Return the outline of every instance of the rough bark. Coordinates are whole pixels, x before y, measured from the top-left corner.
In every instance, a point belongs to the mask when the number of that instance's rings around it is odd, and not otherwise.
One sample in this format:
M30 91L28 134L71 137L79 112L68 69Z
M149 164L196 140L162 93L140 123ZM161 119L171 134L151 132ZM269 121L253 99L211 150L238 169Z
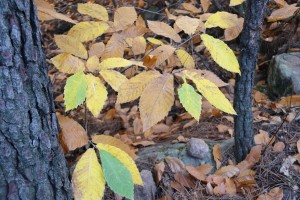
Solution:
M51 199L72 199L72 193L65 158L57 142L58 130L57 121L54 110L50 87L50 82L47 72L46 62L41 45L39 27L34 4L32 0L1 0L0 3L0 117L0 199L9 199L13 200L22 199L40 199L44 200Z
M234 128L235 132L235 155L237 160L239 161L243 160L250 150L253 145L254 132L253 127L252 102L252 90L254 81L254 77L255 69L258 57L260 30L264 17L264 11L266 7L268 0L246 0L246 12L245 17L244 28L241 34L240 43L240 47L241 53L239 57L239 61L241 69L241 76L238 75L236 78L235 90L234 107L237 113L235 120Z

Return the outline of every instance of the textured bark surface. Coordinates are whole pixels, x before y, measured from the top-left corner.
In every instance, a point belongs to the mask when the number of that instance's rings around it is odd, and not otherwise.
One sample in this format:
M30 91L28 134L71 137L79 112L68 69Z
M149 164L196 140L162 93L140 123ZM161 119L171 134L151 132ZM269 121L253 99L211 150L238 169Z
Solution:
M24 199L58 199L60 200L73 198L65 159L56 139L58 133L56 116L55 116L50 87L50 82L47 73L46 61L41 46L38 20L36 16L36 11L32 0L1 0L0 3L0 199L9 199L13 200Z
M250 150L253 145L254 135L253 125L252 102L252 90L254 81L254 77L255 69L258 57L260 30L264 17L264 11L266 7L268 0L246 0L246 13L245 17L244 28L241 34L240 43L240 47L241 53L239 59L241 70L241 76L237 75L236 79L234 101L234 107L237 113L237 116L235 116L235 122L234 126L235 134L235 154L237 161L243 160Z

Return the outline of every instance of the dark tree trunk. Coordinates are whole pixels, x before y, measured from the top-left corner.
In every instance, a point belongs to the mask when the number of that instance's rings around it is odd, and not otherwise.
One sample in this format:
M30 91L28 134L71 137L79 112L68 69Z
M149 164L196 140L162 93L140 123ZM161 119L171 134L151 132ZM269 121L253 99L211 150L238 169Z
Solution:
M72 193L65 159L57 141L58 128L50 88L50 82L47 72L46 61L41 46L39 27L33 0L0 0L0 199L9 199L13 200L24 199L39 199L43 200L54 199L62 200L72 198Z
M246 0L246 12L245 17L244 28L241 34L240 43L240 47L241 53L239 57L239 61L241 69L241 76L238 75L236 78L234 103L234 107L237 113L237 116L235 116L235 122L234 126L235 134L235 154L237 161L242 161L249 152L253 144L254 133L253 126L252 103L252 92L254 77L255 69L258 57L259 44L260 34L260 30L264 17L264 11L266 7L268 0Z

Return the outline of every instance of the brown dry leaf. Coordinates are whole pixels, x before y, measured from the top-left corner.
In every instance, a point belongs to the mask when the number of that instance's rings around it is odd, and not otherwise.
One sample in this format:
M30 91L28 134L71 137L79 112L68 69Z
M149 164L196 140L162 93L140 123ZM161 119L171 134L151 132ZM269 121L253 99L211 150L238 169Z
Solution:
M170 184L172 188L178 191L179 192L183 193L185 190L184 186L183 186L179 183L176 181L171 181L171 184Z
M217 196L221 196L225 194L226 194L226 187L224 183L222 183L218 185L213 189L214 194Z
M136 11L134 7L121 7L117 9L116 9L114 13L114 25L116 28L116 30L123 30L128 26L133 24L136 20L137 19L137 15Z
M224 118L228 120L229 122L234 123L234 118L231 116L224 116L221 118Z
M223 40L227 41L230 41L238 37L240 34L243 28L244 20L244 18L238 18L238 20L236 26L228 28L225 29L224 33L225 39Z
M151 69L153 69L155 66L157 59L157 57L156 56L152 56L146 55L143 61L143 65Z
M186 169L192 176L201 181L204 181L206 179L206 175L213 169L213 166L204 164L201 165L197 167L190 166L186 166Z
M289 107L300 106L300 94L298 95L296 95L284 97L279 101L276 103L280 104L285 107Z
M280 116L271 116L270 118L270 122L274 124L277 124L282 122L282 120Z
M196 31L199 25L199 19L193 18L186 16L180 16L182 17L178 17L175 22L176 25L187 34L190 35L194 34Z
M286 19L293 16L296 11L297 10L300 8L295 6L298 4L294 3L296 4L287 5L283 7L272 12L270 16L266 19L268 19L268 22L273 22Z
M130 148L127 144L124 143L120 140L114 137L105 135L94 135L93 137L92 135L92 140L94 143L98 143L107 144L114 146L122 150L128 154L134 161L137 157L134 150Z
M162 45L160 46L153 51L152 50L151 55L155 56L157 60L156 59L156 64L154 65L158 66L164 62L174 53L175 49L173 46L167 45Z
M188 142L189 140L189 139L184 137L184 136L181 135L177 137L178 142Z
M254 136L254 140L256 145L267 145L269 143L270 139L268 132L261 130L259 130L259 134L257 134Z
M140 36L136 37L133 40L132 46L132 50L135 56L136 55L137 55L145 53L146 45L146 41L144 37Z
M268 99L268 97L264 94L259 91L255 91L254 94L254 99L256 103L265 103Z
M153 129L153 133L156 133L169 132L170 127L165 124L161 123L159 124L157 124L152 127Z
M111 37L107 44L106 45L105 49L101 57L102 59L102 60L113 57L123 57L124 52L125 48L124 40L122 36L118 33L114 33Z
M256 164L259 160L261 156L262 147L261 145L257 145L253 147L252 147L249 154L246 156L245 161L246 161L250 164L249 165L248 167L250 168ZM241 167L240 163L236 166L241 170L239 171L243 171L244 169L239 168Z
M241 171L241 172L236 179L235 179L238 185L236 186L241 185L249 185L254 184L256 183L255 178L255 174L257 173L253 170L248 169Z
M177 33L172 27L167 24L163 22L160 22L147 20L148 24L150 30L156 34L161 35L165 37L167 37L173 40L178 43L181 42L181 38L180 37Z
M231 196L236 195L237 189L235 183L233 179L226 178L225 183L226 189L226 193L230 195Z
M222 124L220 124L216 126L218 130L219 133L224 133L226 132L231 128L227 126Z
M81 58L86 59L87 59L88 55L86 50L84 46L81 42L74 38L70 36L66 35L54 35L54 39L56 43L57 46L63 51L67 53L69 53Z
M96 56L99 58L100 58L103 53L105 49L105 44L102 42L98 42L100 43L96 43L92 44L88 51L89 57Z
M57 114L58 121L61 128L61 132L59 134L59 141L65 153L74 150L87 144L88 142L88 137L86 132L82 126L79 123L72 119L59 114Z
M300 138L297 142L297 148L299 154L300 152Z
M125 39L129 38L133 38L142 36L150 30L148 28L141 26L137 26L131 25L126 28L126 29L121 32L122 37Z
M273 147L273 151L278 152L282 152L284 150L285 146L286 145L282 142L279 142L275 143Z
M200 13L201 11L202 10L196 7L191 3L183 3L181 4L184 9L193 13L194 14Z
M285 6L288 6L288 3L284 0L274 0L277 5L281 8Z
M171 157L167 156L166 158L165 156L165 160L168 165L170 168L170 170L174 173L180 172L181 171L185 169L185 166L183 162L177 158L175 157Z
M222 157L221 146L220 144L216 144L215 146L214 144L213 151L213 156L216 163L216 168L219 169L221 165Z
M155 179L157 184L161 181L163 173L164 173L165 169L165 164L162 160L161 162L155 165L154 167Z
M183 126L183 129L189 128L190 127L198 123L199 122L195 119L193 119L191 120Z
M142 133L142 129L143 127L141 119L137 117L138 118L135 118L133 122L133 126L134 134L137 135Z
M232 178L232 177L237 175L240 172L238 168L234 166L230 165L229 166L225 166L221 168L217 171L215 173L216 175L220 175L225 176L228 178Z
M153 128L152 127L150 128L144 132L144 136L146 139L151 138L149 137L153 135Z
M144 146L142 147L150 146L155 144L156 143L152 141L148 141L144 140L145 141L141 141L132 143L133 146Z
M183 171L182 171L175 173L174 178L174 179L183 186L185 187L194 188L195 186L195 182L193 180L191 175Z
M169 20L176 20L177 18L178 17L173 15L167 10L169 9L165 9L165 12Z
M210 182L208 182L206 186L206 190L207 194L212 195L214 195L213 188Z
M136 26L145 27L146 29L146 24L142 16L140 15L139 15L136 21Z
M283 198L283 190L281 188L277 187L276 187L272 189L271 188L270 192L267 193L259 196L257 199L258 200L282 200Z
M84 69L84 64L82 60L68 53L62 53L52 58L51 60L55 67L61 72L68 74L73 74L79 72L83 72L85 68Z
M289 113L285 120L288 122L292 122L295 118L296 117L295 113Z
M201 5L203 9L204 12L208 12L207 11L209 7L212 3L211 4L211 0L201 0Z

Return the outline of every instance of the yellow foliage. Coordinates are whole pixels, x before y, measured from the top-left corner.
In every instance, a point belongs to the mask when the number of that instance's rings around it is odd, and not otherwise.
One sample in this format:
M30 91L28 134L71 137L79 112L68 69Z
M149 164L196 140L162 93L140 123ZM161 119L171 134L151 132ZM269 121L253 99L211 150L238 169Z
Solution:
M152 37L148 37L147 40L153 44L158 45L163 45L165 44L161 41Z
M216 39L211 36L206 34L202 34L201 37L205 46L206 46L215 62L220 66L225 69L232 72L239 73L240 75L240 69L239 64L236 57L231 49L222 41L218 39Z
M205 27L208 28L219 27L224 29L227 28L234 27L238 23L238 19L237 15L222 11L223 12L218 12L211 15L210 15L205 23Z
M103 78L115 91L119 91L120 86L126 83L128 80L124 75L117 71L113 70L101 70L100 73Z
M229 6L236 6L241 4L246 0L230 0L230 2Z
M82 156L76 165L76 166L73 173L72 180L72 184L74 192L74 198L77 200L96 200L100 199L104 196L105 184L105 180L103 174L102 169L98 161L95 151L92 149L88 149Z
M193 59L192 56L191 56L184 50L180 49L175 51L180 61L184 67L188 69L192 69L195 68L195 64Z
M118 68L127 67L132 65L132 62L123 58L114 57L112 58L108 58L102 61L99 65L99 66L101 70L108 69Z
M79 72L83 72L84 70L84 64L79 58L75 57L70 54L66 53L62 53L52 58L51 60L55 67L61 72L69 74L73 74Z
M136 166L134 161L127 153L116 147L108 144L104 144L101 143L97 144L97 148L101 151L102 150L104 150L108 152L114 156L128 169L132 176L133 182L135 184L143 186L143 182L141 178L140 174Z
M140 100L139 106L141 118L143 125L143 131L146 131L166 116L167 116L174 102L174 94L173 75L168 74L164 74L164 75L156 78L151 81L145 89L142 94Z
M108 14L106 8L98 4L92 4L94 3L86 4L79 3L78 6L78 12L82 13L80 14L85 14L97 19L104 21L108 21Z
M69 53L81 58L86 59L87 59L88 55L86 50L82 43L76 39L70 36L64 35L56 35L55 34L54 39L58 47L62 50L67 53Z
M87 95L86 100L87 108L90 110L94 117L97 117L102 109L107 98L108 93L105 87L99 78L94 76L90 74L88 74L87 76L86 74L87 86Z
M86 63L86 67L90 72L94 72L95 70L99 70L99 58L95 55L91 57L90 56Z
M96 22L90 21L92 22L81 22L77 24L70 29L68 33L68 35L79 40L81 42L85 42L96 38L102 35L102 34L106 32L109 27L106 23L102 22Z

